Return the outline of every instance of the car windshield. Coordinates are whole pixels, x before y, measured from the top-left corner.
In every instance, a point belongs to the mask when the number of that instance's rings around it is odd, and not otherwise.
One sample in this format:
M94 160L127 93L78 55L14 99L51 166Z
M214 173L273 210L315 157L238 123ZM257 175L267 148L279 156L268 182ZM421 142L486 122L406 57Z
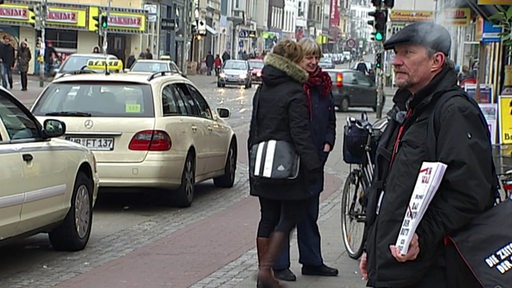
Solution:
M246 64L247 65L245 61L227 61L224 66L224 69L244 70L248 69L247 68Z
M169 63L161 62L135 62L130 71L135 72L156 72L167 71L178 72L173 65L169 65Z
M101 55L93 56L89 55L79 56L74 56L72 55L66 59L65 63L60 67L60 71L61 73L65 72L69 72L82 70L86 68L87 66L87 61L91 59L105 59L105 56ZM97 71L105 71L103 70L94 70Z
M262 69L264 65L263 61L248 61L249 65L250 68L253 69Z
M154 114L152 94L150 85L134 83L90 82L81 82L51 83L33 108L33 114L40 116L75 116L128 117L152 117Z

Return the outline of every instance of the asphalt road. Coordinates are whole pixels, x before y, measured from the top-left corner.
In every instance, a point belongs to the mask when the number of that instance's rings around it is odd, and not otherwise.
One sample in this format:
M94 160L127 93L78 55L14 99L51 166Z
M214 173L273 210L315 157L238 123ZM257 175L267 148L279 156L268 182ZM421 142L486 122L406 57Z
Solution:
M52 250L45 235L41 234L1 246L0 251L3 260L0 264L0 287L152 287L255 287L255 282L253 277L257 267L255 249L255 232L259 215L257 199L248 195L247 156L245 146L251 109L250 102L255 89L217 88L214 77L200 76L190 76L213 106L228 107L232 113L230 122L239 137L237 181L232 189L221 189L214 187L210 180L198 185L196 199L191 207L182 209L159 205L158 194L153 191L129 191L119 194L101 192L95 210L92 235L86 250L74 253L57 252ZM321 200L320 225L325 262L340 269L339 277L321 277L301 276L297 260L296 241L292 238L292 270L298 275L298 281L289 283L289 287L365 287L357 271L357 262L346 256L340 234L340 194L344 180L350 167L341 160L341 132L346 116L359 116L362 111L367 111L371 120L375 120L375 113L365 109L355 109L347 113L337 113L338 142L326 165L326 184ZM42 89L37 78L30 78L28 91L19 91L17 82L12 92L28 106Z

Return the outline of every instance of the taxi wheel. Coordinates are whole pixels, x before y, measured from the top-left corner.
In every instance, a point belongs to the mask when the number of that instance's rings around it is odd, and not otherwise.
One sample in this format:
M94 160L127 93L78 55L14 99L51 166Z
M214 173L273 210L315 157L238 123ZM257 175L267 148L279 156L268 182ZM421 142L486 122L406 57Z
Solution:
M193 153L189 153L187 156L182 174L181 184L179 188L175 191L171 192L172 197L171 197L173 204L182 207L189 207L192 203L194 197L195 173L195 165Z
M71 200L71 206L63 222L56 228L49 233L49 238L54 249L61 251L76 251L84 249L89 239L92 227L92 213L93 209L92 202L93 180L84 173L83 172L79 172L76 179Z
M233 187L234 182L235 178L236 166L237 157L236 142L237 141L233 140L230 145L224 171L224 175L214 178L214 185L218 187L229 188Z

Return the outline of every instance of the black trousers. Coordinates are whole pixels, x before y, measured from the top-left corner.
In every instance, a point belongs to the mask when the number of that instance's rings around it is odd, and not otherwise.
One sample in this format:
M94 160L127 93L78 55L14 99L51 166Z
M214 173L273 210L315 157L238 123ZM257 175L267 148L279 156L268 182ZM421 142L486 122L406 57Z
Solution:
M270 237L271 233L275 231L289 233L297 224L306 215L310 199L298 200L276 200L260 197L259 198L261 215L257 233L257 236L266 238Z

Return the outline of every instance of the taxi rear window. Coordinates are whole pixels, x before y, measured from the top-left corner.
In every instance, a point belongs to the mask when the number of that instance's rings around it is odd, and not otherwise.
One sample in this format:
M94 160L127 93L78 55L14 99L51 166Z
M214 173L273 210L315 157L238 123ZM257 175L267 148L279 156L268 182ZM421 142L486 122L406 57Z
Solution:
M40 98L32 110L34 114L40 116L77 116L120 117L154 117L154 106L151 89L150 85L137 83L87 82L62 82L60 83L52 83Z

